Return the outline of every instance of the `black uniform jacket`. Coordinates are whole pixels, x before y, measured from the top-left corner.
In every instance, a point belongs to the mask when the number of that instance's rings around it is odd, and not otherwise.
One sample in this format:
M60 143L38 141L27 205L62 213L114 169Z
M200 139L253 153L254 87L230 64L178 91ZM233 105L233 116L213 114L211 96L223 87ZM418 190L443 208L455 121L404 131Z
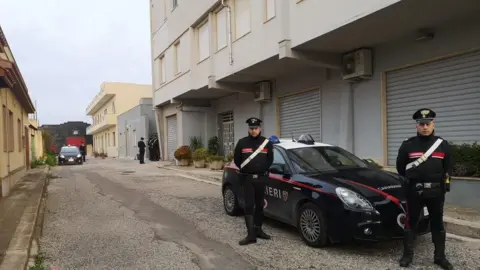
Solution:
M435 142L439 137L433 135L429 136L417 136L409 138L403 142L399 149L396 164L397 172L401 175L408 178L411 184L420 183L443 183L446 174L451 175L452 169L452 156L448 142L444 140L430 156L427 160L422 163L417 167L406 170L407 164L416 160L422 156Z
M139 146L137 147L141 150L144 150L146 146L144 142L143 141L139 141L137 146Z
M271 142L268 142L264 149L247 164L244 168L240 169L240 173L255 174L265 174L273 162L273 146ZM240 168L241 164L254 152L258 149L265 139L266 138L260 135L256 137L248 136L243 138L238 141L234 151L234 162L237 167Z
M86 154L86 147L81 145L79 148L80 153L82 154Z

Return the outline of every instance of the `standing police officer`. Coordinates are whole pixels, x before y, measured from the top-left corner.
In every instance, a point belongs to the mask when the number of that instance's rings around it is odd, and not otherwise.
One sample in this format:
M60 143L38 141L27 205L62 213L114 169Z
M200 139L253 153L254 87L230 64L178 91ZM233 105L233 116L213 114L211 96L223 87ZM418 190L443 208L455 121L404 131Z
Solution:
M450 190L450 177L452 169L452 157L449 145L446 141L439 137L434 135L435 121L436 113L432 110L424 108L415 112L412 118L416 121L417 135L406 140L401 145L399 150L396 164L396 168L399 174L407 178L405 185L407 204L408 217L405 226L404 248L403 255L399 261L400 267L408 267L411 263L413 259L413 251L414 233L422 211L425 206L430 214L430 225L432 237L432 241L435 247L434 256L434 263L438 265L443 269L453 269L453 267L446 258L445 253L445 248L446 234L443 222L443 210L445 198L445 193Z
M261 135L261 129L260 125L262 121L257 118L253 117L246 120L249 128L249 135L239 140L235 148L234 155L234 163L239 169L240 182L243 184L245 203L244 212L245 210L245 220L248 234L247 237L239 241L239 245L246 245L252 243L256 243L257 237L263 239L268 239L272 238L262 230L264 201L265 193L265 178L269 168L273 162L273 146L271 142Z

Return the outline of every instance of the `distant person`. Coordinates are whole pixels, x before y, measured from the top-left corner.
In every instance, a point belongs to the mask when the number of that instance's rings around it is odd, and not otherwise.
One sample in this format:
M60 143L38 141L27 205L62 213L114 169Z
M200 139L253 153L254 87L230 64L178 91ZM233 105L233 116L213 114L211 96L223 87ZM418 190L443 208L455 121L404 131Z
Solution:
M86 156L87 152L86 147L84 143L85 142L82 142L79 148L80 152L81 153L83 162L87 161L86 160Z
M144 160L146 144L145 145L144 139L142 136L140 140L138 143L139 153L138 157L140 164L145 164Z

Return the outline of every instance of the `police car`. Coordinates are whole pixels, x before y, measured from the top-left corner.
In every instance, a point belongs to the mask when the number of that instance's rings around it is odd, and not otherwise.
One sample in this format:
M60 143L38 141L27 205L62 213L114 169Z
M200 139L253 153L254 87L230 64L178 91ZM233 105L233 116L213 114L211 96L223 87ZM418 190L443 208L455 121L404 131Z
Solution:
M324 246L330 243L347 242L351 240L379 241L403 238L403 229L405 225L407 208L401 185L402 179L400 175L375 168L368 162L337 146L315 142L310 135L306 134L297 139L280 140L273 135L270 139L274 145L274 161L266 178L264 209L264 216L292 225L297 228L304 242L308 245L316 247ZM244 204L242 187L238 180L237 173L238 168L232 163L225 165L222 183L224 208L227 214L233 216L242 213ZM429 212L424 208L417 229L417 234L421 235L429 232Z

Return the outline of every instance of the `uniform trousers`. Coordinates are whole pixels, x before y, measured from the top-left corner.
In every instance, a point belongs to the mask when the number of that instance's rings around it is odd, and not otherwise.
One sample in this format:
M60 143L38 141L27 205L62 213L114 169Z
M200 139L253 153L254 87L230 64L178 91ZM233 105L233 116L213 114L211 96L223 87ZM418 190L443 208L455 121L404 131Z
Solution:
M430 189L431 190L425 189L420 193L413 187L408 189L407 194L407 212L408 216L406 224L406 229L409 229L415 232L420 218L421 212L425 206L426 206L430 216L430 225L431 231L439 232L440 231L444 231L443 214L445 196L443 192L440 188Z
M245 215L254 215L254 225L258 227L262 226L263 222L264 215L263 215L265 192L265 176L261 175L257 175L256 179L254 175L244 174L240 174L241 179L240 179L243 186L244 194L245 205L244 209Z

